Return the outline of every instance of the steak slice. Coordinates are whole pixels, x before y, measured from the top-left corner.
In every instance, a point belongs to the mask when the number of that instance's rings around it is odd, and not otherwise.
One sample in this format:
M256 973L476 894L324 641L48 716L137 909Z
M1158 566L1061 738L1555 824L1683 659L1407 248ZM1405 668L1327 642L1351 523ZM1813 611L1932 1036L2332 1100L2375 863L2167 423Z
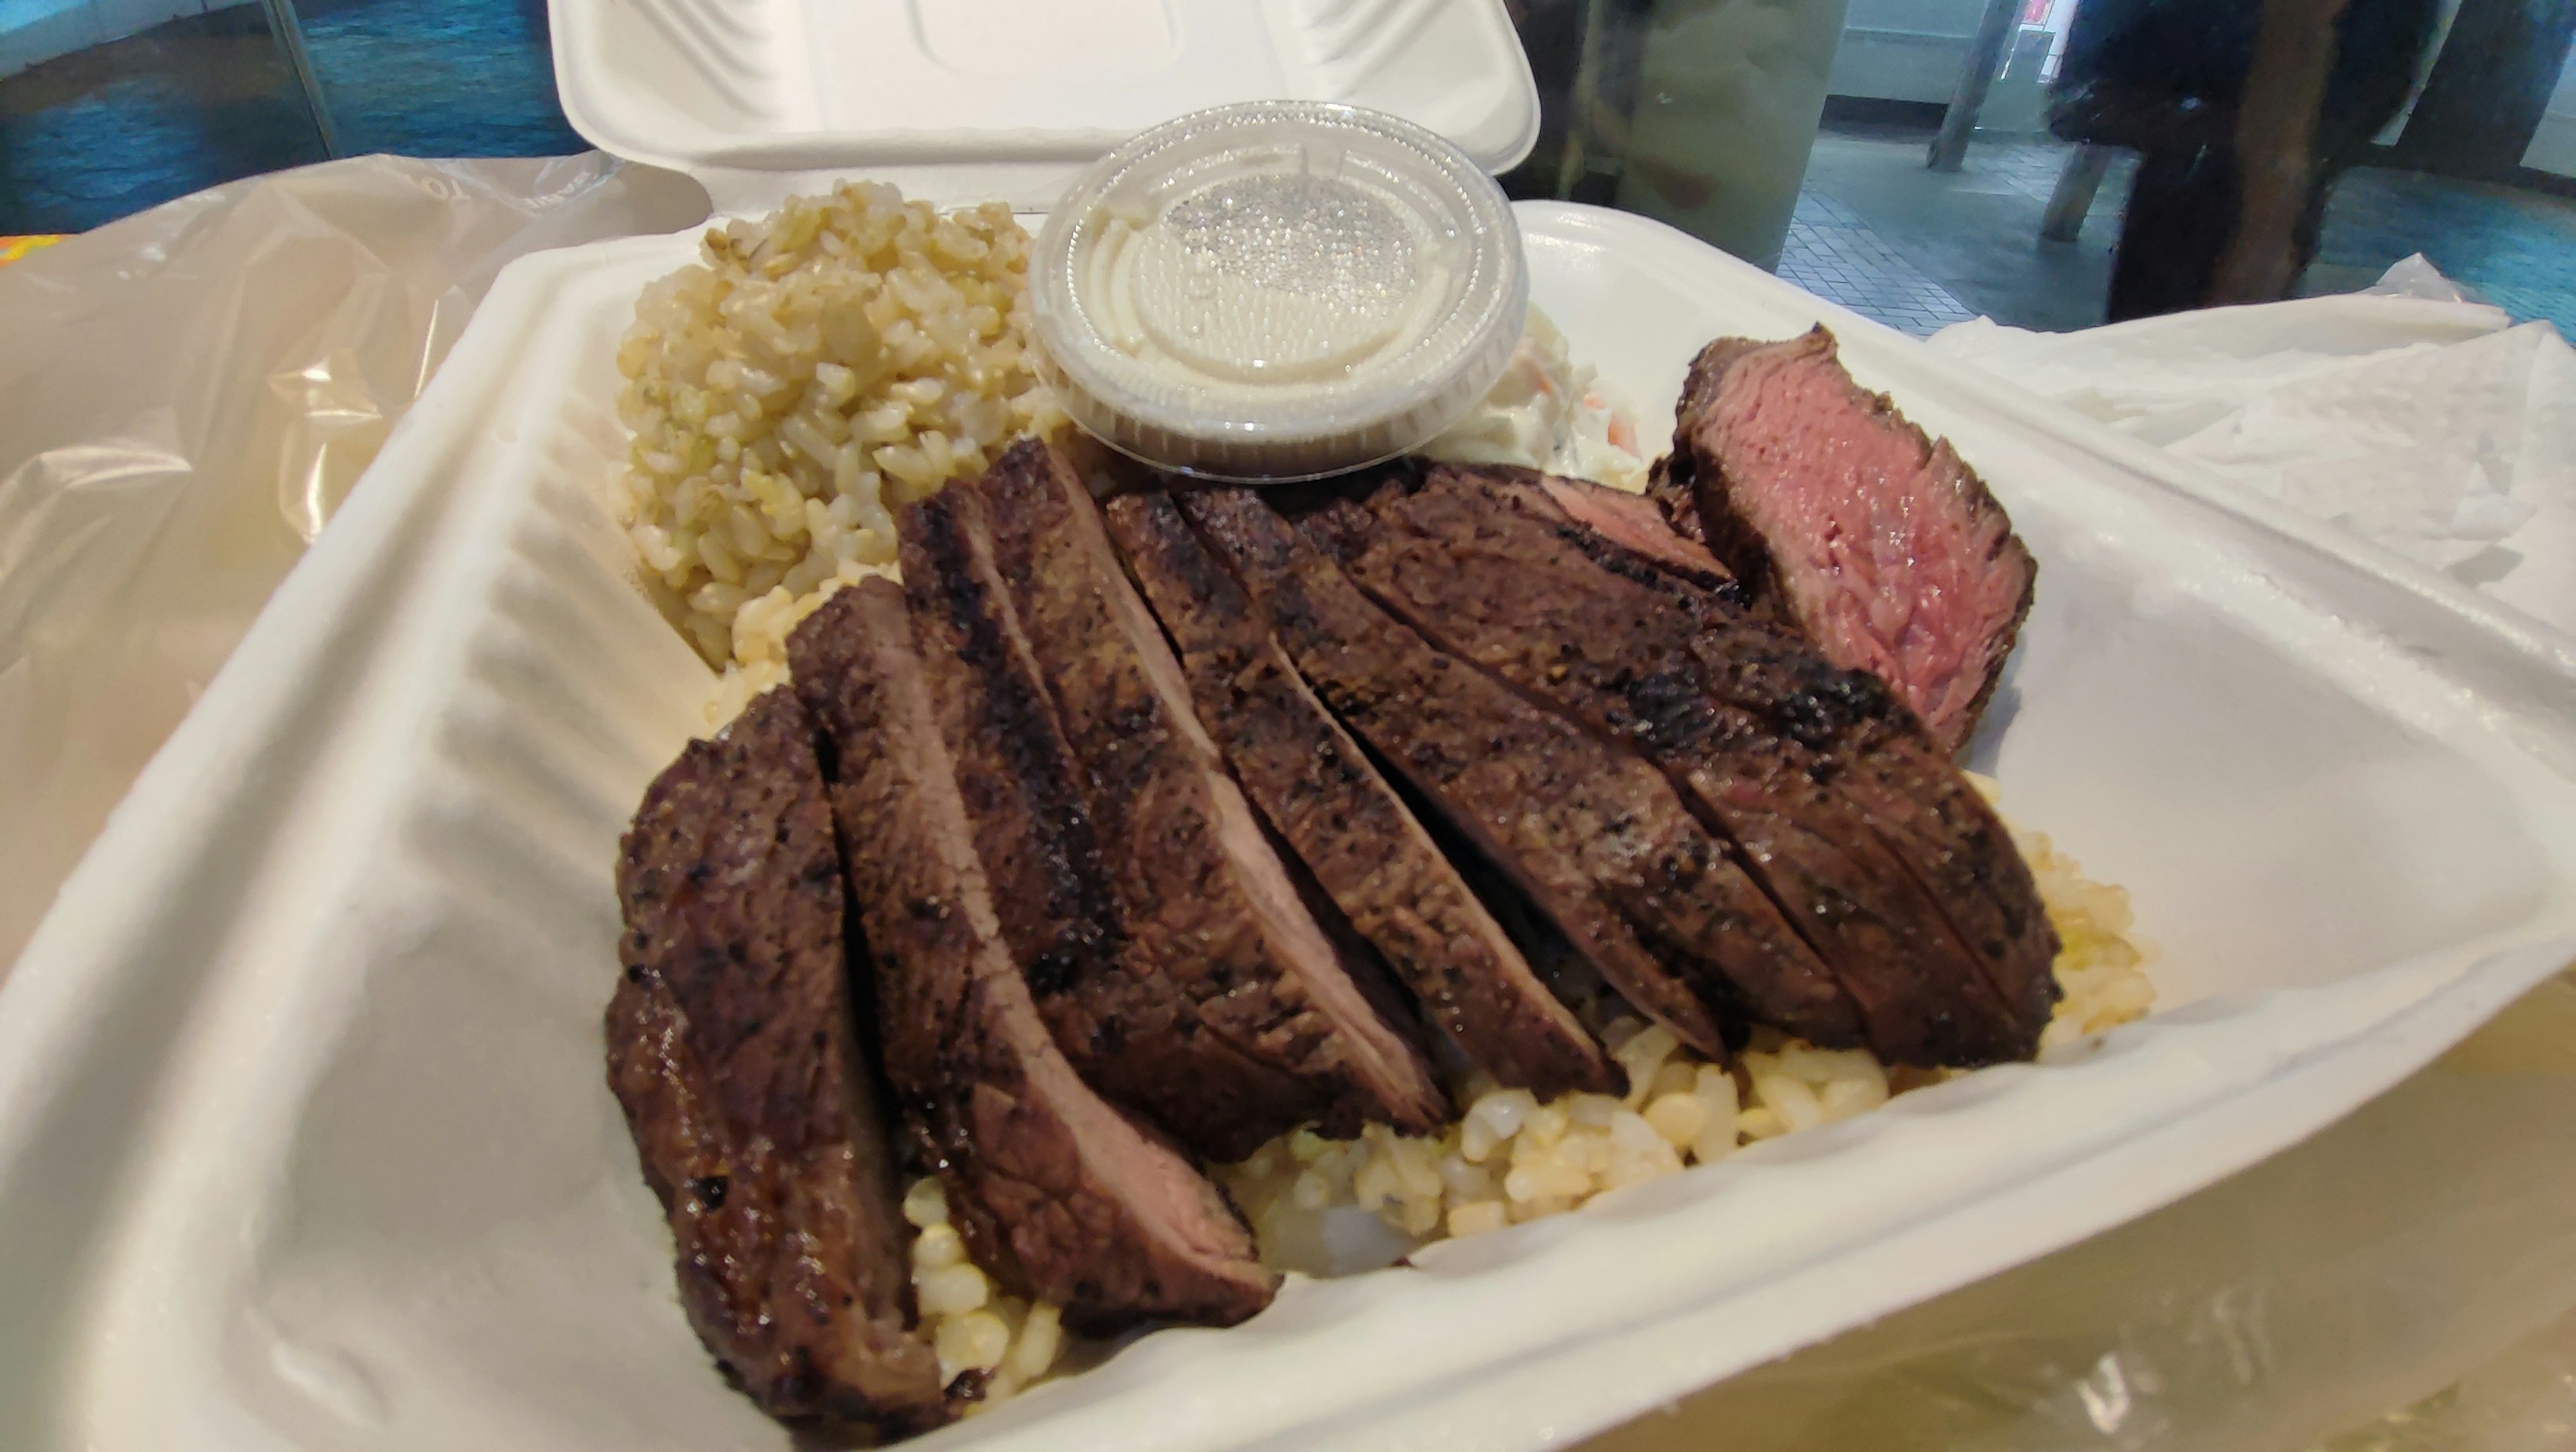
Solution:
M2001 506L1945 441L1934 443L1884 396L1861 389L1841 365L1834 336L1821 326L1796 339L1764 345L1731 338L1711 344L1694 365L1677 414L1677 432L1667 474L1690 489L1712 550L1767 609L1796 626L1835 664L1876 673L1910 706L1940 750L1955 754L1972 736L2032 602L2036 567Z
M1759 880L1831 968L1830 980L1769 965L1770 977L1737 983L1754 1015L1805 1037L1824 1032L1850 1043L1856 1032L1892 1063L1974 1063L2029 1056L2049 1015L2053 938L2031 958L1969 940L1961 917L1993 914L1992 894L1973 881L1938 893L1914 858L1959 856L1963 843L1881 830L1879 816L1904 811L1904 825L1921 827L1924 814L1902 805L1864 759L1911 735L1902 711L1886 704L1879 741L1846 740L1820 751L1792 733L1790 717L1883 696L1869 679L1836 669L1780 634L1746 625L1732 643L1723 632L1735 613L1713 599L1686 606L1680 583L1649 569L1620 574L1599 563L1605 549L1558 509L1556 496L1527 471L1438 467L1423 479L1378 488L1366 508L1344 500L1313 526L1333 537L1353 578L1440 644L1474 660L1658 763L1713 825L1744 849ZM1762 710L1746 710L1735 655L1748 643L1770 652L1773 679L1791 683ZM2027 920L2046 925L2032 889ZM2028 885L2017 854L2000 861ZM1847 995L1818 996L1836 980Z
M1677 446L1650 466L1646 494L1674 532L1705 549L1709 541L1691 482L1692 470L1688 453ZM1714 398L1716 383L1741 355L1764 345L1757 340L1724 337L1705 346L1688 367L1676 410L1677 417L1687 419L1704 413Z
M1563 513L1605 539L1654 564L1739 603L1744 597L1741 589L1696 533L1683 534L1653 496L1629 495L1592 482L1541 474L1536 480Z
M1262 1021L1279 999L1252 983L1215 981L1210 965L1239 968L1244 952L1214 935L1193 943L1188 932L1245 932L1241 924L1189 924L1187 897L1172 904L1178 923L1158 919L1163 892L1125 836L1133 811L1154 805L1111 802L1065 733L1041 663L999 570L990 502L973 486L954 485L902 511L899 547L926 680L967 801L976 846L990 863L1005 938L1026 968L1041 1013L1086 1082L1213 1159L1234 1161L1300 1124L1337 1116L1340 1085L1317 1076L1304 1058L1316 1049ZM1176 843L1178 853L1205 852L1203 837ZM1104 826L1103 805L1118 815Z
M1075 1328L1100 1334L1150 1318L1233 1325L1266 1306L1278 1281L1257 1263L1249 1232L1176 1146L1113 1108L1085 1085L1053 1040L1004 938L960 790L960 767L948 754L901 589L874 578L839 591L788 642L793 678L836 750L831 795L851 889L876 967L877 1007L887 1075L956 1205L970 1208L1004 1254L990 1267L1060 1307Z
M1433 646L1368 600L1326 555L1246 488L1219 488L1178 494L1181 509L1261 610L1279 643L1320 698L1509 878L1632 1005L1705 1054L1722 1055L1721 1014L1669 963L1751 928L1730 913L1734 895L1710 889L1710 878L1736 870L1651 766L1605 746Z
M1513 497L1612 572L1663 594L1690 612L1700 631L1689 647L1717 698L1843 769L1830 779L1931 894L1964 941L1981 956L1999 994L2025 1022L2045 1023L2059 994L2052 967L2060 945L2027 866L2002 822L1955 765L1923 732L1918 719L1873 675L1832 666L1799 634L1740 610L1732 593L1633 553L1551 514L1524 492Z
M1686 464L1676 471L1675 454L1668 452L1649 468L1645 497L1656 509L1669 530L1703 551L1707 550L1707 537L1689 481L1689 470Z
M1978 953L1997 991L2023 1022L2045 1024L2060 994L2053 970L2060 944L2028 867L1997 814L1876 677L1822 663L1802 637L1755 620L1665 577L1652 583L1684 598L1709 621L1692 649L1722 698L1849 771L1832 779L1942 908L1964 942Z
M680 1300L699 1335L731 1377L772 1415L909 1432L949 1419L937 1358L913 1325L906 1226L874 1068L861 1045L845 948L841 864L806 717L791 693L764 694L718 739L693 742L650 787L624 841L616 879L626 927L620 946L624 972L606 1014L610 1080L676 1240Z
M1200 714L1248 793L1360 934L1381 953L1415 995L1424 1013L1467 1059L1505 1085L1552 1097L1572 1090L1619 1093L1623 1077L1570 1009L1558 1001L1379 772L1302 679L1239 585L1197 540L1168 493L1149 491L1114 499L1106 508L1108 527L1154 611L1177 646Z
M982 500L965 491L947 489L903 511L899 543L905 590L935 718L940 726L1003 934L1043 1009L1051 1009L1081 988L1095 994L1119 983L1122 936L1077 767L992 563ZM1168 1002L1154 1032L1140 1035L1146 1053L1170 1041Z
M1131 974L1177 988L1206 1034L1288 1077L1301 1100L1249 1101L1212 1116L1206 1084L1162 1079L1118 1097L1152 1096L1152 1111L1218 1158L1239 1159L1279 1133L1313 1119L1329 1134L1347 1137L1371 1120L1425 1134L1450 1118L1447 1101L1414 1039L1390 1020L1411 1018L1373 964L1344 956L1315 915L1194 711L1179 662L1114 555L1092 496L1062 454L1029 439L1011 447L976 487L988 502L997 562L1085 783L1104 863L1120 907ZM1079 1063L1101 1083L1117 1083L1124 1070L1113 1045Z

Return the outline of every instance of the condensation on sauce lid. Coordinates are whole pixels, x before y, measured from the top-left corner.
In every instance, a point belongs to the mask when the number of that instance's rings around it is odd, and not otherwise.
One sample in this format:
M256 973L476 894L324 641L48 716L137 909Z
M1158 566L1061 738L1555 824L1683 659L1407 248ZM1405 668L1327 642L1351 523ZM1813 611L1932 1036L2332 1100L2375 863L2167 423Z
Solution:
M1269 480L1316 477L1392 457L1426 441L1482 399L1506 365L1524 322L1528 283L1518 230L1500 188L1457 148L1431 132L1386 114L1322 102L1250 102L1193 113L1138 135L1083 175L1043 226L1028 274L1036 337L1065 412L1102 441L1155 465L1214 477Z

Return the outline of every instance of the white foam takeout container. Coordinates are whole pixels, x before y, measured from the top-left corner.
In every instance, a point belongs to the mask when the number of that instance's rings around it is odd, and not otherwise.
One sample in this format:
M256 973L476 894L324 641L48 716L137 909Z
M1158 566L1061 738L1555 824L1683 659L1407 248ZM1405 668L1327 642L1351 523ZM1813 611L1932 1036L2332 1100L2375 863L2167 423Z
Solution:
M1088 163L1142 129L1202 107L1258 98L1337 101L1393 113L1448 137L1491 172L1514 166L1536 142L1541 114L1527 61L1500 0L550 0L553 53L561 105L575 129L608 153L697 175L724 211L770 207L791 191L859 169L942 205L995 200L1042 208Z
M13 1451L787 1448L790 1438L722 1384L676 1306L667 1235L603 1076L600 1014L616 974L612 854L633 802L691 732L710 676L637 592L601 487L624 453L611 354L641 285L690 259L694 239L673 236L532 256L507 270L444 369L84 860L0 996L0 1439ZM1612 384L1661 417L1696 346L1721 332L1781 336L1829 319L1852 367L1983 469L2042 563L2036 608L1976 751L2016 815L2134 894L2164 1006L2063 1064L1994 1068L1548 1221L1422 1252L1411 1267L1289 1287L1270 1311L1234 1331L1169 1330L919 1446L1162 1449L1403 1446L1496 1452L1556 1445L1745 1367L2131 1218L2302 1138L2424 1062L2576 953L2576 662L2567 641L2519 635L2462 590L2315 528L2215 506L2200 475L1647 221L1563 204L1522 205L1535 296Z

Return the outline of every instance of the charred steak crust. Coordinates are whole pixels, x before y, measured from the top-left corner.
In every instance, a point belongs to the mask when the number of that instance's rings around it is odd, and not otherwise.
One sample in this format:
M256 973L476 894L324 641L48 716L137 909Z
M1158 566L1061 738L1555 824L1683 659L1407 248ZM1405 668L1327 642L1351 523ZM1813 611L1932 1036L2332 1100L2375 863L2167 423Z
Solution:
M1675 446L1649 468L1647 495L1677 534L1705 548L1711 543L1695 497L1695 456L1679 444L1677 432ZM1715 399L1717 388L1727 369L1762 343L1750 339L1726 338L1709 343L1690 363L1676 408L1677 428L1706 412Z
M1255 1043L1209 1029L1187 978L1173 972L1173 943L1138 892L1132 854L1100 819L1101 790L1063 726L1041 662L1001 574L991 507L986 495L962 481L903 510L898 522L906 591L923 647L920 665L967 803L974 843L989 868L1005 940L1028 969L1040 1012L1074 1065L1097 1090L1216 1159L1240 1159L1262 1142L1334 1108L1328 1093ZM1067 902L1101 927L1069 931L1060 906ZM1048 947L1078 940L1089 952L1048 956ZM1050 902L1032 888L1071 885Z
M1134 973L1177 988L1203 1032L1282 1076L1287 1093L1214 1105L1204 1083L1157 1079L1149 1111L1216 1159L1236 1160L1300 1123L1319 1121L1327 1134L1352 1135L1367 1121L1425 1134L1449 1118L1449 1106L1409 1030L1410 1011L1380 983L1377 963L1344 953L1312 910L1197 716L1182 670L1116 557L1088 489L1061 454L1034 439L1014 445L975 487L988 503L997 562L1085 783ZM1379 1002L1389 1002L1409 1026L1390 1023Z
M2044 1026L2060 996L2052 967L2060 946L2031 873L2001 819L1969 782L1951 754L1936 745L1911 707L1874 673L1832 663L1801 633L1743 608L1740 597L1631 556L1580 530L1569 533L1607 570L1653 589L1689 613L1700 629L1691 649L1716 700L1762 721L1827 764L1829 784L1843 791L1908 872L1914 875L1980 962L2000 996L2030 1033Z
M1147 490L1110 501L1104 513L1128 568L1180 653L1197 708L1247 792L1360 934L1383 955L1417 997L1424 1013L1467 1059L1502 1083L1550 1097L1574 1090L1615 1093L1625 1088L1620 1072L1569 1009L1555 998L1395 792L1296 671L1239 585L1197 540L1168 493Z
M785 1419L863 1424L900 1433L948 1420L936 1355L912 1326L908 1241L874 1068L861 1045L845 948L841 867L806 717L790 693L763 695L717 740L693 742L650 787L623 844L616 880L627 929L620 946L624 973L606 1014L610 1079L675 1238L681 1299L693 1326L730 1375L768 1411Z
M1003 1242L1030 1292L1063 1306L1068 1324L1099 1335L1151 1318L1227 1326L1266 1306L1277 1279L1257 1262L1250 1236L1219 1193L1170 1142L1112 1107L1086 1087L1052 1039L1005 940L959 788L961 769L946 750L901 588L871 579L841 590L801 626L788 643L794 682L837 749L831 795L852 894L873 956L887 1076L957 1205L973 1207Z
M1367 505L1344 499L1308 518L1308 532L1332 539L1346 573L1383 607L1447 652L1474 663L1543 708L1562 715L1613 751L1652 764L1720 845L1724 858L1708 887L1723 908L1682 943L1690 966L1754 1018L1831 1047L1862 1042L1862 1026L1850 996L1809 938L1808 903L1792 895L1784 914L1771 833L1748 833L1743 812L1719 813L1712 803L1744 796L1758 802L1781 764L1761 759L1756 734L1738 730L1726 741L1705 723L1689 671L1629 637L1657 622L1637 617L1636 600L1600 599L1602 580L1588 559L1555 550L1498 500L1458 488L1446 470L1433 470L1429 484L1412 481L1375 490ZM1830 909L1848 916L1856 905L1837 896Z
M1742 614L1667 578L1653 582L1687 604L1705 624L1693 650L1722 699L1769 722L1820 757L1843 765L1835 781L1976 953L2001 997L2024 1023L2044 1025L2060 995L2052 968L2060 946L2033 878L2008 830L1951 759L1928 739L1915 716L1876 677L1825 663L1801 636Z
M1835 663L1879 674L1914 709L1936 746L1954 755L1972 736L2034 598L2036 565L1988 488L1945 442L1933 442L1883 395L1862 390L1841 365L1833 335L1821 326L1798 338L1772 344L1721 338L1695 360L1677 412L1677 430L1660 497L1688 487L1709 548L1753 595L1757 608L1795 626Z
M1918 879L1963 940L1979 956L1997 992L2025 1024L2044 1024L2060 995L2052 969L2059 945L2034 881L2008 830L1949 757L1932 744L1913 712L1874 675L1830 664L1801 634L1738 609L1733 595L1704 588L1585 530L1563 532L1606 570L1665 595L1699 623L1691 649L1714 696L1810 751L1910 874Z
M1672 521L1651 497L1641 497L1586 480L1541 473L1535 477L1557 507L1586 528L1649 562L1729 596L1741 596L1733 577L1704 544L1675 530Z
M1078 768L992 562L989 521L981 498L963 490L945 490L903 510L898 543L909 610L925 649L924 670L945 741L959 768L959 782L985 873L992 884L1004 934L1043 1006L1120 981L1123 937Z
M1193 489L1175 497L1201 539L1245 589L1306 681L1338 718L1404 777L1554 922L1573 946L1635 1007L1705 1054L1724 1054L1720 1009L1665 960L1675 950L1663 938L1703 932L1711 915L1703 886L1724 857L1650 766L1612 751L1431 645L1364 596L1327 555L1248 489Z
M1917 876L1984 964L1999 993L2024 1023L2044 1025L2060 995L2052 967L2060 945L2029 869L2004 824L1946 753L1933 742L1912 710L1875 674L1834 665L1797 631L1747 613L1730 594L1702 589L1666 570L1650 570L1596 541L1589 547L1606 568L1659 590L1690 611L1702 629L1693 649L1720 699L1765 721L1807 749L1846 768L1836 779L1908 870Z
M1604 568L1616 549L1558 508L1562 495L1523 470L1439 466L1424 477L1377 489L1366 508L1345 501L1336 534L1351 576L1451 651L1474 660L1660 766L1709 823L1742 848L1753 874L1831 969L1830 978L1808 956L1738 952L1726 966L1754 1016L1821 1042L1851 1042L1857 1029L1884 1058L1908 1063L1971 1063L2028 1056L2048 1018L2055 944L2019 856L1956 814L1963 781L1926 749L1907 717L1867 677L1843 671L1658 568Z

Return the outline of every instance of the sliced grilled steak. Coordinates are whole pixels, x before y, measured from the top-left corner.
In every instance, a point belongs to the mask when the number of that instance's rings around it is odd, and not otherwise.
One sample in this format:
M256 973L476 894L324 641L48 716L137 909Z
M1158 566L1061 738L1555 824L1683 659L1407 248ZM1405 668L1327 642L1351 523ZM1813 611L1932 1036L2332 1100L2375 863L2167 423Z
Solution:
M836 749L832 796L852 891L877 968L878 1013L889 1080L929 1147L954 1204L973 1208L998 1235L1008 1260L994 1268L1061 1307L1076 1328L1103 1333L1145 1318L1232 1325L1266 1306L1277 1280L1257 1263L1249 1232L1178 1148L1116 1110L1085 1086L1052 1038L1005 942L959 786L962 767L948 754L901 590L872 579L838 592L790 638L792 677Z
M904 511L899 544L906 592L942 737L959 768L958 784L1004 934L1042 1006L1051 1006L1078 986L1116 983L1122 937L1076 765L994 568L982 501L970 493L944 491ZM1148 1045L1164 1043L1169 1033L1146 1034Z
M695 1329L729 1374L767 1410L781 1418L864 1424L903 1433L948 1419L937 1357L912 1327L908 1241L874 1068L861 1046L845 949L840 859L804 712L790 693L767 693L717 740L694 742L651 786L624 841L617 877L627 931L620 944L625 972L607 1011L609 1076L674 1235L681 1300Z
M1674 453L1667 453L1650 466L1645 496L1671 531L1703 551L1707 548L1706 534L1689 481L1689 470L1686 465L1676 472Z
M1157 803L1114 802L1066 734L1047 677L999 568L990 503L976 488L954 486L904 510L899 525L906 587L938 716L965 787L977 846L988 861L1004 865L993 874L1005 937L1029 966L1039 1010L1086 1081L1213 1159L1235 1160L1298 1124L1333 1117L1358 1125L1336 1100L1343 1085L1315 1075L1307 1059L1318 1046L1275 1032L1277 996L1248 981L1214 982L1209 967L1238 968L1244 952L1214 936L1243 925L1188 921L1189 899L1153 878L1130 841L1131 816ZM1173 844L1205 874L1213 859L1200 837ZM1067 905L1106 930L1068 928ZM1175 922L1160 918L1165 891L1173 892ZM1083 952L1046 954L1076 942Z
M1823 664L1801 636L1757 621L1664 575L1649 582L1687 601L1707 622L1692 649L1720 697L1847 770L1832 780L1917 878L1980 958L1999 993L2025 1023L2045 1023L2059 995L2052 966L2060 945L2033 880L2007 830L1951 759L1923 734L1918 721L1875 676Z
M1832 666L1797 632L1740 610L1733 592L1672 569L1662 558L1645 561L1587 529L1570 529L1523 493L1513 497L1612 572L1653 589L1691 612L1700 629L1690 648L1710 689L1727 705L1746 712L1827 762L1829 778L1926 888L1964 940L1981 956L2000 995L2026 1023L2045 1022L2058 995L2052 967L2059 944L2028 870L2004 825L1946 755L1923 733L1918 719L1873 675Z
M1411 1034L1394 1026L1411 1015L1372 963L1346 958L1317 920L1193 709L1180 664L1113 554L1093 499L1064 457L1034 439L1014 445L976 487L989 505L997 562L1082 774L1106 869L1120 907L1131 973L1177 987L1206 1033L1293 1080L1306 1103L1249 1102L1218 1117L1206 1115L1207 1085L1158 1080L1150 1109L1218 1158L1237 1159L1300 1122L1319 1119L1328 1134L1351 1136L1367 1121L1424 1134L1448 1119L1448 1104ZM1104 1084L1123 1072L1106 1063L1080 1062Z
M1694 364L1680 407L1667 479L1690 487L1711 549L1766 607L1798 627L1832 662L1878 675L1916 712L1935 744L1953 754L1971 737L2033 599L2035 564L2000 505L1945 441L1934 443L1884 396L1861 389L1840 364L1834 337L1820 326L1798 339L1764 345L1731 338L1711 344Z
M1723 565L1707 549L1696 534L1682 534L1654 498L1625 494L1596 483L1541 474L1537 479L1563 513L1600 536L1653 563L1728 598L1741 601L1743 594Z
M1709 542L1692 485L1692 468L1689 452L1677 446L1650 467L1646 495L1674 532L1705 549ZM1756 340L1729 338L1713 341L1697 355L1687 369L1684 386L1676 406L1677 418L1688 419L1702 415L1714 399L1716 383L1737 358L1763 344Z
M1252 597L1298 670L1335 714L1405 777L1530 898L1630 1003L1706 1054L1721 1055L1720 1016L1666 960L1715 953L1735 934L1760 930L1732 912L1738 897L1711 884L1736 870L1651 766L1607 747L1431 645L1365 598L1328 557L1247 489L1191 490L1175 497L1205 543Z
M2001 996L2025 1023L2044 1024L2059 996L2052 966L2060 945L2029 871L2004 824L1902 701L1874 674L1832 665L1803 634L1742 609L1736 595L1662 566L1645 571L1625 552L1579 530L1570 535L1608 569L1655 589L1686 607L1701 628L1691 648L1716 696L1842 769L1830 778L1927 890L1982 961Z
M1519 470L1444 467L1379 488L1366 508L1344 501L1313 526L1334 539L1353 578L1439 644L1473 659L1657 762L1709 820L1746 851L1761 881L1832 971L1824 978L1806 958L1739 984L1754 1015L1803 1035L1850 1042L1858 1030L1883 1058L1906 1063L1973 1063L2028 1056L2049 1016L2053 943L2017 854L1983 864L2024 888L2023 941L1997 943L1995 893L1974 878L1942 893L1926 880L1978 844L1930 828L1937 812L1902 797L1867 759L1910 738L1903 711L1883 705L1875 739L1842 738L1821 751L1793 733L1794 717L1850 716L1881 694L1868 678L1844 672L1709 598L1696 611L1676 596L1687 587L1657 569L1604 569L1605 541L1590 540L1538 477ZM1747 648L1765 661L1771 696L1746 709Z
M1468 1060L1504 1083L1550 1097L1569 1091L1620 1092L1622 1076L1570 1010L1556 999L1375 767L1303 681L1235 580L1206 552L1167 493L1149 490L1113 500L1106 508L1108 526L1150 604L1178 647L1200 715L1254 801L1353 924L1399 973L1431 1020Z
M1438 647L1471 661L1592 732L1614 750L1638 755L1662 771L1700 819L1737 848L1742 869L1724 879L1741 917L1762 931L1737 934L1698 965L1721 978L1751 1017L1834 1047L1898 1036L1864 1034L1863 1013L1875 979L1847 982L1838 937L1873 928L1861 944L1895 975L1892 935L1860 908L1865 876L1772 799L1797 767L1762 753L1760 733L1711 722L1678 743L1675 720L1715 714L1701 704L1685 658L1678 666L1638 633L1659 624L1636 608L1656 597L1608 576L1586 556L1544 536L1530 540L1526 521L1471 487L1461 489L1444 466L1426 484L1392 470L1366 506L1344 498L1328 501L1302 520L1304 532L1333 551L1355 584ZM1691 620L1670 610L1672 635L1686 642ZM1922 1014L1892 1007L1890 1024L1915 1025ZM1820 920L1843 929L1839 936L1819 933Z

